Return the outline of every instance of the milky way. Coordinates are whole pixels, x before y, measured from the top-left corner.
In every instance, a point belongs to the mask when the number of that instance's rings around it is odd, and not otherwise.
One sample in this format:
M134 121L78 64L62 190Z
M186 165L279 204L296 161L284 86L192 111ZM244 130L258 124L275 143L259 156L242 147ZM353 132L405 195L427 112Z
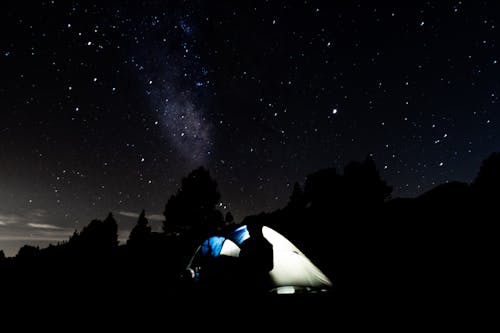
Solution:
M150 45L148 50L139 49L133 44L128 51L134 62L140 63L137 73L138 78L145 84L144 88L152 111L156 113L159 125L164 129L165 137L170 145L182 156L189 166L193 167L207 164L212 153L213 145L211 134L211 125L205 114L205 106L208 102L208 95L206 91L210 83L207 69L203 66L201 58L192 47L196 40L196 28L187 14L183 12L174 11L161 19L153 20L154 29L169 31L164 35L159 35L143 33L142 37L149 40ZM139 54L138 59L134 57Z
M203 110L196 106L188 91L174 95L170 98L165 98L163 104L159 109L159 116L162 125L170 140L183 157L190 161L193 166L206 164L211 154L212 145L210 135L210 125L203 115Z

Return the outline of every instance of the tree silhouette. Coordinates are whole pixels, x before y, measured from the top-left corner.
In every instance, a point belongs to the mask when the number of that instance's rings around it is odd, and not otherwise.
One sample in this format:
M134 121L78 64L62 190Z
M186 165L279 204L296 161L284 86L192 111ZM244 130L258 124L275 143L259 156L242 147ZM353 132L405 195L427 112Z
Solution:
M294 185L292 192L290 196L289 201L286 207L287 209L296 210L304 209L306 207L307 201L303 190L298 182L295 182Z
M151 228L148 224L149 222L145 215L145 210L143 210L139 216L137 223L132 230L127 241L127 245L134 246L141 246L145 245L150 238L151 234Z
M199 241L209 233L221 227L223 223L223 214L215 208L220 199L217 182L210 176L209 171L202 167L199 167L191 172L188 176L182 179L182 183L176 194L171 196L166 205L164 212L165 220L163 224L163 228L166 233L186 233L193 237Z
M483 200L489 202L499 198L500 196L500 152L492 153L492 154L483 161L477 176L473 182L472 186L477 195Z
M70 239L70 245L77 248L80 253L88 252L86 254L103 254L108 253L118 246L118 226L111 212L110 212L104 221L102 221L95 219L91 221L88 225L84 227L80 233L75 232Z
M77 242L77 240L79 236L79 234L77 230L75 228L75 230L71 236L70 237L68 241L68 243L72 244L76 242Z
M114 248L118 246L118 228L117 223L113 216L111 211L103 222L103 233L104 233L103 237L109 246L110 248Z
M389 200L391 189L381 178L370 155L364 161L348 163L343 174L338 174L335 168L322 169L307 176L303 189L295 182L287 207L270 212L245 217L241 223L249 225L267 225L283 233L291 240L338 285L339 296L346 295L358 299L378 290L383 290L381 297L397 297L405 289L404 298L425 291L449 292L454 296L459 287L468 286L484 295L491 291L498 276L493 263L497 252L495 202L500 196L500 153L494 153L484 160L474 183L450 182L438 186L415 198L398 198ZM8 286L43 286L52 293L56 290L70 290L69 286L80 285L85 286L78 299L87 292L114 300L111 290L122 291L131 286L133 295L184 295L200 290L189 283L181 283L179 278L195 249L207 236L218 230L221 236L234 230L234 219L229 211L225 217L216 208L220 198L216 183L205 168L198 168L182 179L182 186L168 201L165 207L164 233L152 232L143 209L129 237L126 246L118 246L117 224L111 213L103 220L93 220L80 231L75 231L68 241L42 248L26 245L22 247L14 258L7 258L0 249L0 278L8 279ZM144 287L154 279L162 281L164 287L154 293L144 293ZM218 286L233 286L234 280L218 278ZM226 260L215 269L226 269L230 266ZM134 244L147 244L144 251L138 249ZM65 289L60 286L65 280L69 284ZM217 229L225 224L226 229Z
M382 180L372 157L368 155L363 162L358 162L354 161L347 164L344 170L344 175L346 182L346 187L350 197L354 198L358 201L377 203L381 203L388 198L389 198L392 192L392 187L388 186L386 182Z
M225 218L225 222L226 224L230 224L234 222L234 218L231 212L227 212Z
M24 261L31 261L35 259L38 255L40 253L40 249L37 245L37 247L29 245L23 245L19 250L16 256L16 259Z
M335 168L326 168L313 173L307 176L304 188L305 201L311 204L313 208L326 207L331 208L331 204L339 199L343 193L342 188L342 178L337 172Z

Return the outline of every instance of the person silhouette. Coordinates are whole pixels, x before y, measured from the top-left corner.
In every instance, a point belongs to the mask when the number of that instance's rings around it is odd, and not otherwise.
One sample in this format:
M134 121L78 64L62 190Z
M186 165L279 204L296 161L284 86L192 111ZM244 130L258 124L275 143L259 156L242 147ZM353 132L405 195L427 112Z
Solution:
M256 223L247 225L247 229L250 235L240 246L240 252L239 256L242 269L242 278L245 283L245 288L250 292L257 292L261 293L269 291L272 285L269 273L274 268L273 251L273 246L264 236L262 232L262 225Z

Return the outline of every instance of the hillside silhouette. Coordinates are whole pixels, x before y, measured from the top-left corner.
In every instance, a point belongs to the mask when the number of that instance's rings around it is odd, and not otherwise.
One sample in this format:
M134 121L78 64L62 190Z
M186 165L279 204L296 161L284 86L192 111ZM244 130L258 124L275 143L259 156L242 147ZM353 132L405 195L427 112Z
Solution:
M111 213L103 220L94 219L80 231L76 231L67 241L43 248L24 245L14 257L6 257L0 250L0 277L4 286L9 285L14 293L33 294L60 298L62 303L74 299L99 299L108 301L125 297L145 301L195 296L203 291L185 276L186 265L197 247L209 236L226 234L240 224L270 226L293 241L334 283L331 293L337 305L346 309L380 307L380 299L392 304L391 309L396 310L398 304L417 304L425 302L429 308L438 307L439 302L463 304L479 300L479 295L488 294L498 275L491 264L497 251L496 239L497 205L500 200L500 153L493 153L483 162L473 183L451 182L440 185L415 198L391 198L392 188L381 178L372 157L349 163L341 173L333 167L319 170L307 176L304 184L295 183L287 205L275 211L248 216L237 224L230 213L225 216L216 208L221 196L216 182L204 167L197 168L184 178L178 190L165 203L163 229L160 233L152 231L144 209L125 244L119 244L116 220ZM237 281L227 281L227 289L243 287Z

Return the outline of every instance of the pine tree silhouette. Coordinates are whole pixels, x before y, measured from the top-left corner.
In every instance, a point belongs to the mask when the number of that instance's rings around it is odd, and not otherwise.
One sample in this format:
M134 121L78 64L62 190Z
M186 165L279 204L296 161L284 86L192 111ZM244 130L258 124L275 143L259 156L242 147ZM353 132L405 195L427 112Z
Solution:
M148 224L149 222L145 214L145 210L143 210L139 216L137 223L132 230L127 241L127 245L131 246L140 247L144 247L148 242L151 236L151 228Z

